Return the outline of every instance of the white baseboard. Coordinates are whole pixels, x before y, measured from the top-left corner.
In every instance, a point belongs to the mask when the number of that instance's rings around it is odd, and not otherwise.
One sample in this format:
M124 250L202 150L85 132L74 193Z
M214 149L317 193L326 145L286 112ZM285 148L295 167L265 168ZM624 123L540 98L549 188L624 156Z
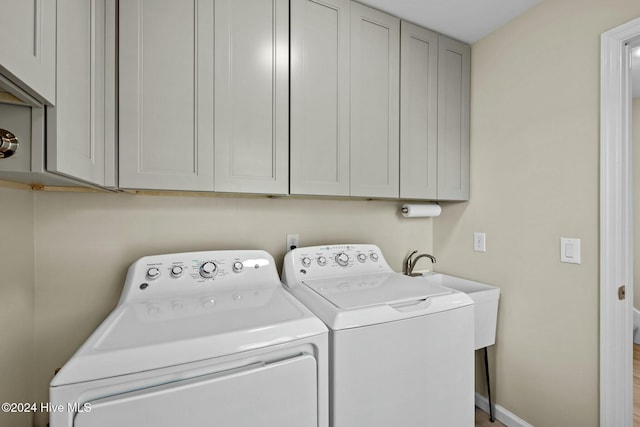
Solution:
M494 418L509 427L534 427L503 407L494 403ZM489 413L489 403L487 398L483 396L478 393L475 393L475 405L482 410Z

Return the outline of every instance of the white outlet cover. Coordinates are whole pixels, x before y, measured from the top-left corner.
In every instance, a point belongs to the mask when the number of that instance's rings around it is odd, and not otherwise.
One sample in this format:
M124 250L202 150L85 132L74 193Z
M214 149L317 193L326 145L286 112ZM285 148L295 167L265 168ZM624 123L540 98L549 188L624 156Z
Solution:
M286 243L286 252L288 252L293 249L299 247L299 235L297 234L287 234Z
M486 234L481 232L474 232L473 239L474 239L473 244L473 250L479 252L486 252Z
M561 262L577 264L581 264L581 239L577 238L561 238Z

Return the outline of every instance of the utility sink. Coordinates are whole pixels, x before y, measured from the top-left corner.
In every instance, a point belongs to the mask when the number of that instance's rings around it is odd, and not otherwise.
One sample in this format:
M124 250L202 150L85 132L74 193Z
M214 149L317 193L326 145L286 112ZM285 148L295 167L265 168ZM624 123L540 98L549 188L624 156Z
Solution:
M423 280L465 293L474 301L475 311L475 350L495 344L498 304L500 292L500 288L490 285L434 272L426 272L416 278Z

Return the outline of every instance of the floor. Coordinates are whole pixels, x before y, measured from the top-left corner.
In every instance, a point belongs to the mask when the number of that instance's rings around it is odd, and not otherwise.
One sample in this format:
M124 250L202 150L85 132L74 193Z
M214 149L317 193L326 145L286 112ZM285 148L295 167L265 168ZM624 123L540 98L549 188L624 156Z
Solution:
M492 423L489 419L489 414L483 411L476 407L475 412L475 427L507 427L497 420Z
M634 344L633 347L633 412L634 426L640 426L640 344Z

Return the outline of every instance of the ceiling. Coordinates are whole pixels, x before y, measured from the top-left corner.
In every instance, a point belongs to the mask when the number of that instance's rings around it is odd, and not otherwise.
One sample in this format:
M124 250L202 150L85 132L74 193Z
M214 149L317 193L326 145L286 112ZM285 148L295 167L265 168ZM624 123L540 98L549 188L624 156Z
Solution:
M458 40L471 44L477 41L537 4L542 0L358 0L362 3L381 10Z

